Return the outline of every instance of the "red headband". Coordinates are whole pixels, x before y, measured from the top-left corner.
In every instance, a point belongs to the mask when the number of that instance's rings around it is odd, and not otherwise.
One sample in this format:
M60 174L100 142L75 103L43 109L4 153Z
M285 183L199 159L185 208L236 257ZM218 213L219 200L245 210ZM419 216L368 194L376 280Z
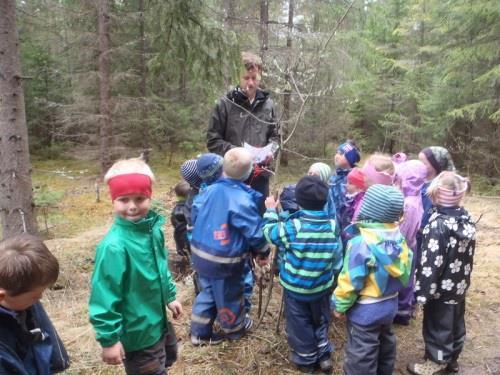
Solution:
M366 188L364 178L365 180L364 175L360 168L355 167L348 173L347 178L348 183L349 183L361 189L366 190Z
M152 191L152 182L150 177L146 175L137 173L132 173L128 174L124 174L115 176L108 180L108 184L112 200L114 200L121 196L136 194L145 196L151 199Z

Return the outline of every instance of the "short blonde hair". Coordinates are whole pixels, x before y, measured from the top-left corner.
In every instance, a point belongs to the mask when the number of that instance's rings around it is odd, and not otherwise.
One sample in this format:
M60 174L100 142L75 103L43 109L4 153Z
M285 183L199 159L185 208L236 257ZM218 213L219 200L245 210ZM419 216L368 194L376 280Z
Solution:
M380 153L376 153L371 155L365 163L362 169L365 179L365 185L367 188L375 184L391 185L394 183L395 173L395 166L390 156Z
M230 150L225 154L223 164L223 171L226 176L230 178L236 179L241 181L245 181L250 175L252 171L253 167L253 159L251 153L243 147L237 147Z
M390 156L385 154L379 153L375 153L371 155L367 161L367 163L369 163L374 167L377 172L381 172L386 173L391 175L395 174L395 167L393 162Z
M105 175L104 178L105 183L109 183L107 182L114 177L125 174L142 174L148 176L153 183L155 179L154 175L151 169L147 163L143 160L139 158L132 158L120 160L114 163L109 169Z

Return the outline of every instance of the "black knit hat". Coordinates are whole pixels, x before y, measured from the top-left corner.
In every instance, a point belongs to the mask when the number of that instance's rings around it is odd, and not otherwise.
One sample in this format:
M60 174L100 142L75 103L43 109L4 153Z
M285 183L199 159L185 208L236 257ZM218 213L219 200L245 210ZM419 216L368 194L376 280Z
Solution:
M295 196L296 200L300 207L309 210L322 210L326 203L328 196L328 185L324 182L317 176L305 176L297 183L295 191Z

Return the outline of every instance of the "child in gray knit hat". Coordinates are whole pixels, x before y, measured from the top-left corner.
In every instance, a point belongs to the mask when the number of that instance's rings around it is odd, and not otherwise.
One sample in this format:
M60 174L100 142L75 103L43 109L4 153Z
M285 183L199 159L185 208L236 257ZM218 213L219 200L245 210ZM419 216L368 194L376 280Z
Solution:
M423 214L420 228L416 236L418 249L421 245L422 241L422 229L426 226L433 211L433 204L427 192L428 189L433 179L443 171L456 171L450 152L446 148L439 146L431 146L423 149L418 155L419 160L425 164L427 168L427 182L422 187L421 193L423 210Z

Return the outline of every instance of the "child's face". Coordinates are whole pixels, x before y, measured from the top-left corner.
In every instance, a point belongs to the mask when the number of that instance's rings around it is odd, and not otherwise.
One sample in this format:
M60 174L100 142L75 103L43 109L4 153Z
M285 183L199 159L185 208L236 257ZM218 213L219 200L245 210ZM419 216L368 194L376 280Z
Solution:
M136 194L127 195L118 197L113 201L113 209L115 214L127 220L132 221L137 221L141 219L147 215L149 211L151 203L151 199L145 196Z
M422 152L418 154L419 161L420 160L426 166L427 170L427 180L431 180L436 176L436 172L434 169L434 168L429 162L426 156Z
M41 299L43 293L47 286L40 286L30 291L14 296L9 295L5 289L0 289L0 305L8 309L15 311L21 311L25 310Z
M309 176L315 176L320 177L320 174L318 173L319 172L313 169L309 169L308 173L306 174Z
M354 194L362 191L362 189L355 185L348 182L347 182L346 186L346 190L348 194Z
M340 168L346 169L350 168L350 164L349 163L343 154L339 152L338 151L335 155L334 160L335 165Z

